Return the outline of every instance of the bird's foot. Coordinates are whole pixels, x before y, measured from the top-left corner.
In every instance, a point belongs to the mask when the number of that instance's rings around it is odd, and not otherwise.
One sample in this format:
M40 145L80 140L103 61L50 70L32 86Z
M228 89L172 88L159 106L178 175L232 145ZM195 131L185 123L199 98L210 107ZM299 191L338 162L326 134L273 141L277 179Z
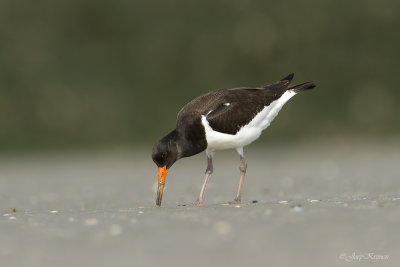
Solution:
M241 203L241 199L236 198L232 201L230 201L225 204L240 204Z
M203 201L198 199L199 200L196 200L193 204L193 206L203 206Z
M197 206L203 206L203 201L200 201L198 200L193 203L187 204L179 204L178 206L186 207Z

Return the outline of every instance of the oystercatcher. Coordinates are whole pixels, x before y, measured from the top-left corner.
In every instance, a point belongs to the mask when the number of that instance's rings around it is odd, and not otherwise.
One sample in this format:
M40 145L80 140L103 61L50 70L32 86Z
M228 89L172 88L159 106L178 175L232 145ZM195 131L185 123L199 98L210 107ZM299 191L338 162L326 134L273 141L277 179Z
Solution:
M312 82L308 82L293 86L289 86L294 74L290 73L287 77L270 85L254 88L237 88L223 89L212 91L196 98L183 107L178 114L176 128L155 144L152 153L152 158L158 167L159 173L156 205L160 207L162 199L165 182L169 168L179 159L197 154L205 150L207 158L207 166L205 180L195 205L202 205L206 187L213 170L212 158L215 150L230 149L235 149L240 157L240 180L236 197L230 204L241 203L241 193L247 166L243 153L243 147L258 139L262 132L267 128L286 102L297 93L316 87Z

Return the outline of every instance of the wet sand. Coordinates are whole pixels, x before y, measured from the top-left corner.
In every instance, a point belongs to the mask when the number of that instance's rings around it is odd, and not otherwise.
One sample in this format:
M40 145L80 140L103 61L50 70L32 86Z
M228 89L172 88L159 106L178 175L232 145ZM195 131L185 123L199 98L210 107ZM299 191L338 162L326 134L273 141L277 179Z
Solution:
M243 193L243 203L239 205L220 205L235 197L239 176L239 160L234 151L217 152L214 161L215 170L207 190L203 207L181 206L195 201L202 185L206 162L203 154L177 162L168 173L162 208L155 207L155 187L157 171L150 158L150 151L116 150L0 155L0 250L1 266L261 266L399 266L400 236L400 142L348 142L265 146L253 145L244 152L249 165Z

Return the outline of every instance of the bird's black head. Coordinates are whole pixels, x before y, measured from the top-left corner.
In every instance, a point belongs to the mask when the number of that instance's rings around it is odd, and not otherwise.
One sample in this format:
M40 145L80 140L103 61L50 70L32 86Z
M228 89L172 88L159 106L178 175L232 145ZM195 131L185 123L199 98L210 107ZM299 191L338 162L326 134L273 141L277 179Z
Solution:
M152 154L152 158L155 163L158 167L166 167L166 169L169 169L178 159L178 152L177 145L175 141L175 135L176 135L175 131L174 131L169 134L156 143L153 148Z
M162 198L166 177L169 169L176 161L179 157L178 152L178 146L176 142L176 138L177 134L175 130L174 130L154 145L152 154L152 158L158 167L159 172L158 183L158 188L156 204L157 206L161 205Z

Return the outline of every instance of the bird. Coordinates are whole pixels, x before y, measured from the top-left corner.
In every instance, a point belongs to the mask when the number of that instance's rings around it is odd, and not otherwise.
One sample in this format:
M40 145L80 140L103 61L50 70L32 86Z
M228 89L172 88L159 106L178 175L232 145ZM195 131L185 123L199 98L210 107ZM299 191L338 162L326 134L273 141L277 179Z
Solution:
M198 207L204 204L204 196L208 182L213 172L213 157L216 150L235 149L239 155L240 161L240 179L236 197L229 204L241 203L241 196L247 165L242 148L259 138L263 130L267 128L287 101L299 92L311 89L317 86L312 82L307 82L292 86L290 85L295 73L291 73L284 78L272 84L259 87L245 87L222 89L211 91L192 100L178 112L175 129L159 140L154 146L152 152L152 158L158 169L158 187L156 199L156 206L161 206L166 177L171 166L179 159L197 154L205 150L207 159L207 166L205 174L205 179L198 198L193 204Z

